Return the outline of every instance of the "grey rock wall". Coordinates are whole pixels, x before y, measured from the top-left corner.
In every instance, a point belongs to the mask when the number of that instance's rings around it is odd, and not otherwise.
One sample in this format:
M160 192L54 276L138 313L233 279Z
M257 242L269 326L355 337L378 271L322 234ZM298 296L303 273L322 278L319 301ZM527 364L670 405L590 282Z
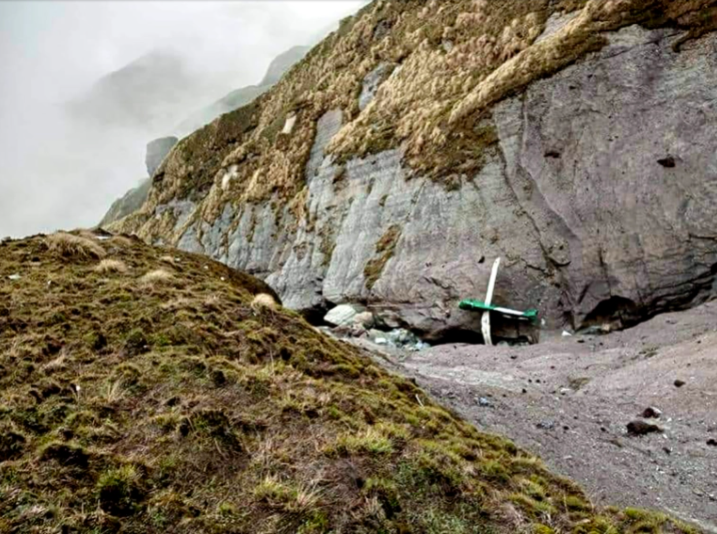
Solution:
M651 31L631 26L611 36L611 45L553 77L534 84L523 94L496 105L491 116L501 140L487 155L482 171L451 187L412 175L402 164L401 150L387 151L337 167L323 150L340 126L342 113L332 110L318 124L316 141L307 169L307 218L297 221L288 209L276 209L271 202L226 207L221 217L211 223L200 221L184 231L178 246L208 254L232 266L263 276L279 293L286 306L303 310L317 309L330 303L360 302L393 318L394 322L438 339L459 331L479 331L477 316L456 309L462 297L483 298L493 259L503 257L494 302L518 308L539 307L549 328L578 327L609 322L625 326L664 310L691 306L715 295L717 268L717 71L717 36L709 35L675 53L670 45L678 36L667 30ZM367 266L382 258L375 283L367 283ZM376 245L388 235L393 236L391 253L382 253Z
M178 142L178 137L162 137L154 140L148 143L146 151L145 161L149 178L152 177L163 161L172 149Z

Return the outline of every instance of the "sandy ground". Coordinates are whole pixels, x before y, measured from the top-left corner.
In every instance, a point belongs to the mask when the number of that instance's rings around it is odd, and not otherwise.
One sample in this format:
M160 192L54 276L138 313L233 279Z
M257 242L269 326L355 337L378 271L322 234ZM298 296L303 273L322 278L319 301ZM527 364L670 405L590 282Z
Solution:
M518 444L543 458L552 469L580 482L595 502L662 510L701 526L705 531L717 533L717 446L707 444L717 438L717 301L690 311L663 315L632 329L603 336L544 336L543 344L527 347L491 347L471 345L441 345L419 353L385 352L384 362L390 369L415 378L419 384L443 404L449 405L481 429L510 437ZM647 406L661 410L660 418L645 421L658 425L664 432L637 437L628 434L626 424L640 418ZM677 380L686 382L681 388L674 385Z

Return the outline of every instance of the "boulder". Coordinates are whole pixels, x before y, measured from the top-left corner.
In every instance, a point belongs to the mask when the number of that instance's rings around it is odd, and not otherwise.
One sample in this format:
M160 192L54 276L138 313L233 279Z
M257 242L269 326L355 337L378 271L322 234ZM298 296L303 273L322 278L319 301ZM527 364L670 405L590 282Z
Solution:
M652 433L660 433L664 431L656 425L639 420L636 420L629 423L627 427L628 434L635 436L641 436L646 435Z
M327 323L336 326L344 326L354 324L357 316L363 312L363 308L352 304L344 304L336 307L331 310L325 315L324 320Z
M365 311L354 316L352 322L355 324L360 325L366 329L370 329L374 327L375 323L374 315L369 311Z
M642 417L646 419L654 418L656 419L661 417L662 413L662 411L657 408L653 407L647 407L643 412Z

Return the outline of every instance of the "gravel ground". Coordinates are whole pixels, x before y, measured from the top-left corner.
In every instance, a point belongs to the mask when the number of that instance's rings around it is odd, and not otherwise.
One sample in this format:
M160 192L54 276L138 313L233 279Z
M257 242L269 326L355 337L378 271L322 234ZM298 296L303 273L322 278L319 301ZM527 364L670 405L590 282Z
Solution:
M553 470L579 481L596 502L663 510L700 526L706 531L717 533L717 433L717 301L690 311L663 315L632 329L603 336L543 336L543 344L527 347L491 347L471 345L440 345L416 354L382 350L384 364L395 371L412 377L439 401L450 406L483 430L508 436L523 447L542 457ZM628 434L626 425L636 419L660 426L661 431L638 437ZM658 419L644 419L641 414L650 406L662 412ZM359 343L376 351L364 341Z

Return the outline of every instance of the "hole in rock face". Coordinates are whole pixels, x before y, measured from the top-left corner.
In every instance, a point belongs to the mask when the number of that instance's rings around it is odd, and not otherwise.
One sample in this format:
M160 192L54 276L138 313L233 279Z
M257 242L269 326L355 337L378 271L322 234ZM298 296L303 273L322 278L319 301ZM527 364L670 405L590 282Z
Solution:
M336 306L326 301L323 302L312 307L300 310L300 313L309 324L315 327L331 326L324 321L324 318L331 309Z
M550 150L545 153L545 158L560 159L561 157L561 153L555 150Z
M674 157L670 156L667 157L659 160L658 159L658 164L665 168L675 168L676 166L676 161Z
M441 333L440 337L432 340L427 340L433 345L464 344L484 344L483 335L479 332L463 329L452 329Z
M612 330L624 328L637 324L641 319L638 313L636 304L632 300L618 296L614 296L602 301L588 314L583 322L583 327L610 325Z
M540 324L505 316L498 313L491 313L491 336L494 345L500 345L519 346L536 344L540 343L540 335L541 331ZM474 317L468 322L428 335L417 334L425 341L433 345L460 344L483 345L485 341L481 330L481 321L482 313L473 313Z

